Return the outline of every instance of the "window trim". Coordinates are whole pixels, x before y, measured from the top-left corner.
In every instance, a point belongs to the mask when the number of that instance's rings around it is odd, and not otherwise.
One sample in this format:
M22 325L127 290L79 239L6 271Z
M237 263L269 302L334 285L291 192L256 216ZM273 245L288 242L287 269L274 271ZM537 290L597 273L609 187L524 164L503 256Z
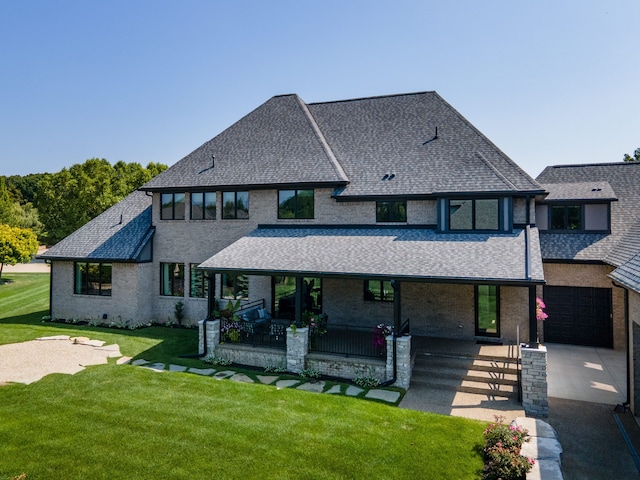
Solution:
M503 217L503 197L482 197L466 198L454 197L446 199L446 204L445 208L446 216L446 231L453 232L499 232L504 230ZM472 225L471 229L459 229L451 227L451 201L472 201L472 208L471 217ZM495 229L481 228L477 228L476 201L493 200L497 202L497 226Z
M391 283L391 280L386 280L368 279L363 281L363 300L366 302L373 302L392 303L394 302L395 292ZM377 292L369 288L369 281L380 282L380 290L381 291ZM386 283L390 287L386 290L384 289ZM392 292L390 294L384 295L384 291ZM371 298L371 294L373 294L373 298Z
M185 220L186 216L186 194L183 192L161 192L160 197L160 220ZM171 196L171 210L172 210L170 218L164 216L164 203L163 199L164 195ZM183 203L182 213L182 217L176 217L176 203ZM176 195L182 195L182 202L176 202Z
M221 198L221 204L222 202L221 211L221 218L224 220L247 220L250 218L249 201L249 190L240 190L238 191L222 191ZM238 218L238 193L246 193L247 197L247 203L246 207L247 211L247 218ZM225 194L233 194L234 199L233 202L233 217L225 216Z
M190 220L198 220L215 221L217 218L217 191L198 191L196 192L190 192ZM194 215L194 195L198 195L202 195L202 216L196 218ZM214 213L213 218L207 218L207 195L213 195L213 211Z
M300 219L309 220L315 218L315 189L278 189L277 194L277 204L278 220L289 220ZM281 192L293 192L294 204L294 217L285 217L281 216L281 203L280 196ZM312 208L312 215L309 217L304 217L300 216L299 196L300 192L311 192Z
M176 262L160 262L160 296L167 297L184 297L185 293L185 267L184 263ZM171 293L167 294L163 292L165 292L165 284L164 267L169 265L173 265L172 270L175 270L175 266L181 267L182 271L182 291L183 292L179 293L180 287L178 287L177 292L174 292L173 283L171 285Z
M81 295L105 297L111 297L113 289L113 267L112 263L102 262L74 262L74 276L73 287L74 295ZM88 269L89 265L98 265L98 277L99 277L97 293L90 293L89 288L89 276ZM77 288L79 284L78 273L78 267L84 264L87 268L86 277L86 281L81 284L79 292ZM110 283L102 283L103 269L104 265L110 267ZM103 294L103 285L108 285L112 286L107 290L106 288ZM82 291L82 287L84 287L84 292Z
M408 223L407 201L405 200L377 200L376 203L376 223ZM390 220L384 220L379 218L378 214L381 204L389 204ZM396 204L403 204L404 208L404 220L394 218L394 214L395 210L394 205Z

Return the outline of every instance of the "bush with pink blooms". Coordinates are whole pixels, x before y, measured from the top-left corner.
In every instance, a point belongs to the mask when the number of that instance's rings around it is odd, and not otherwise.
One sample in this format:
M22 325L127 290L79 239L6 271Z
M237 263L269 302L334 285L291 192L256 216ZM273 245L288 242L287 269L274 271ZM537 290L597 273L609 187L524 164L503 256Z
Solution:
M503 424L504 418L498 416L495 423L491 423L484 432L485 438L483 480L520 480L526 478L526 473L530 471L535 461L520 454L522 443L529 441L528 431L519 426L507 425Z

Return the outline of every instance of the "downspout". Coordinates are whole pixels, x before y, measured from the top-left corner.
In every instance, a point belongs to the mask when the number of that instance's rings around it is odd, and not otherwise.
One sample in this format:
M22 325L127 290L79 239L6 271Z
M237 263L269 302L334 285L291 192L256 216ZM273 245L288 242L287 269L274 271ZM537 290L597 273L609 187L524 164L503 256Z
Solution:
M529 344L531 348L539 348L538 335L538 328L536 314L536 285L529 285ZM526 210L526 223L524 231L525 253L525 279L531 282L531 249L530 240L531 218L530 212L531 206L531 197L527 195L526 200L527 207Z
M53 290L53 265L51 261L47 260L44 262L50 265L50 276L49 297L49 315L50 319L53 319L52 312Z
M627 392L625 406L629 406L631 401L631 380L630 376L631 356L631 349L629 344L631 340L629 312L629 301L628 290L615 282L612 282L613 286L623 289L624 295L624 314L626 337L626 367L627 371L626 374Z

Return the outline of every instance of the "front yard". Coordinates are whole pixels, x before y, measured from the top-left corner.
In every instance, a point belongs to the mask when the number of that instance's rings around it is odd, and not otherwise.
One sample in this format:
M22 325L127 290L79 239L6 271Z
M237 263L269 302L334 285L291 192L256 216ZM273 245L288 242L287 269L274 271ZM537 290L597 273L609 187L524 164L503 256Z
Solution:
M270 386L223 381L187 373L160 373L111 361L108 365L93 366L75 375L51 375L31 385L14 384L0 387L0 480L26 473L27 480L42 478L87 479L232 478L289 479L396 479L415 478L444 479L472 479L481 477L484 423L463 419L400 409L374 402L340 396L322 395ZM86 336L119 344L124 355L160 362L173 362L203 367L208 365L196 359L178 359L180 354L195 353L197 332L156 327L130 331L40 323L48 308L48 274L17 274L5 276L13 282L0 286L0 344L29 340L46 335Z

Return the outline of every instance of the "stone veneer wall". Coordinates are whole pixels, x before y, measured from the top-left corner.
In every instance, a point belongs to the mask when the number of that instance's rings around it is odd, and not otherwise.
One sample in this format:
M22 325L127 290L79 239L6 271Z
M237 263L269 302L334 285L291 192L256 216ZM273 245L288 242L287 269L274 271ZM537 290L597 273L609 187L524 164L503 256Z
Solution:
M548 417L548 385L547 352L546 347L541 346L538 348L521 348L522 368L521 374L522 380L522 402L525 412L528 416L543 417Z

